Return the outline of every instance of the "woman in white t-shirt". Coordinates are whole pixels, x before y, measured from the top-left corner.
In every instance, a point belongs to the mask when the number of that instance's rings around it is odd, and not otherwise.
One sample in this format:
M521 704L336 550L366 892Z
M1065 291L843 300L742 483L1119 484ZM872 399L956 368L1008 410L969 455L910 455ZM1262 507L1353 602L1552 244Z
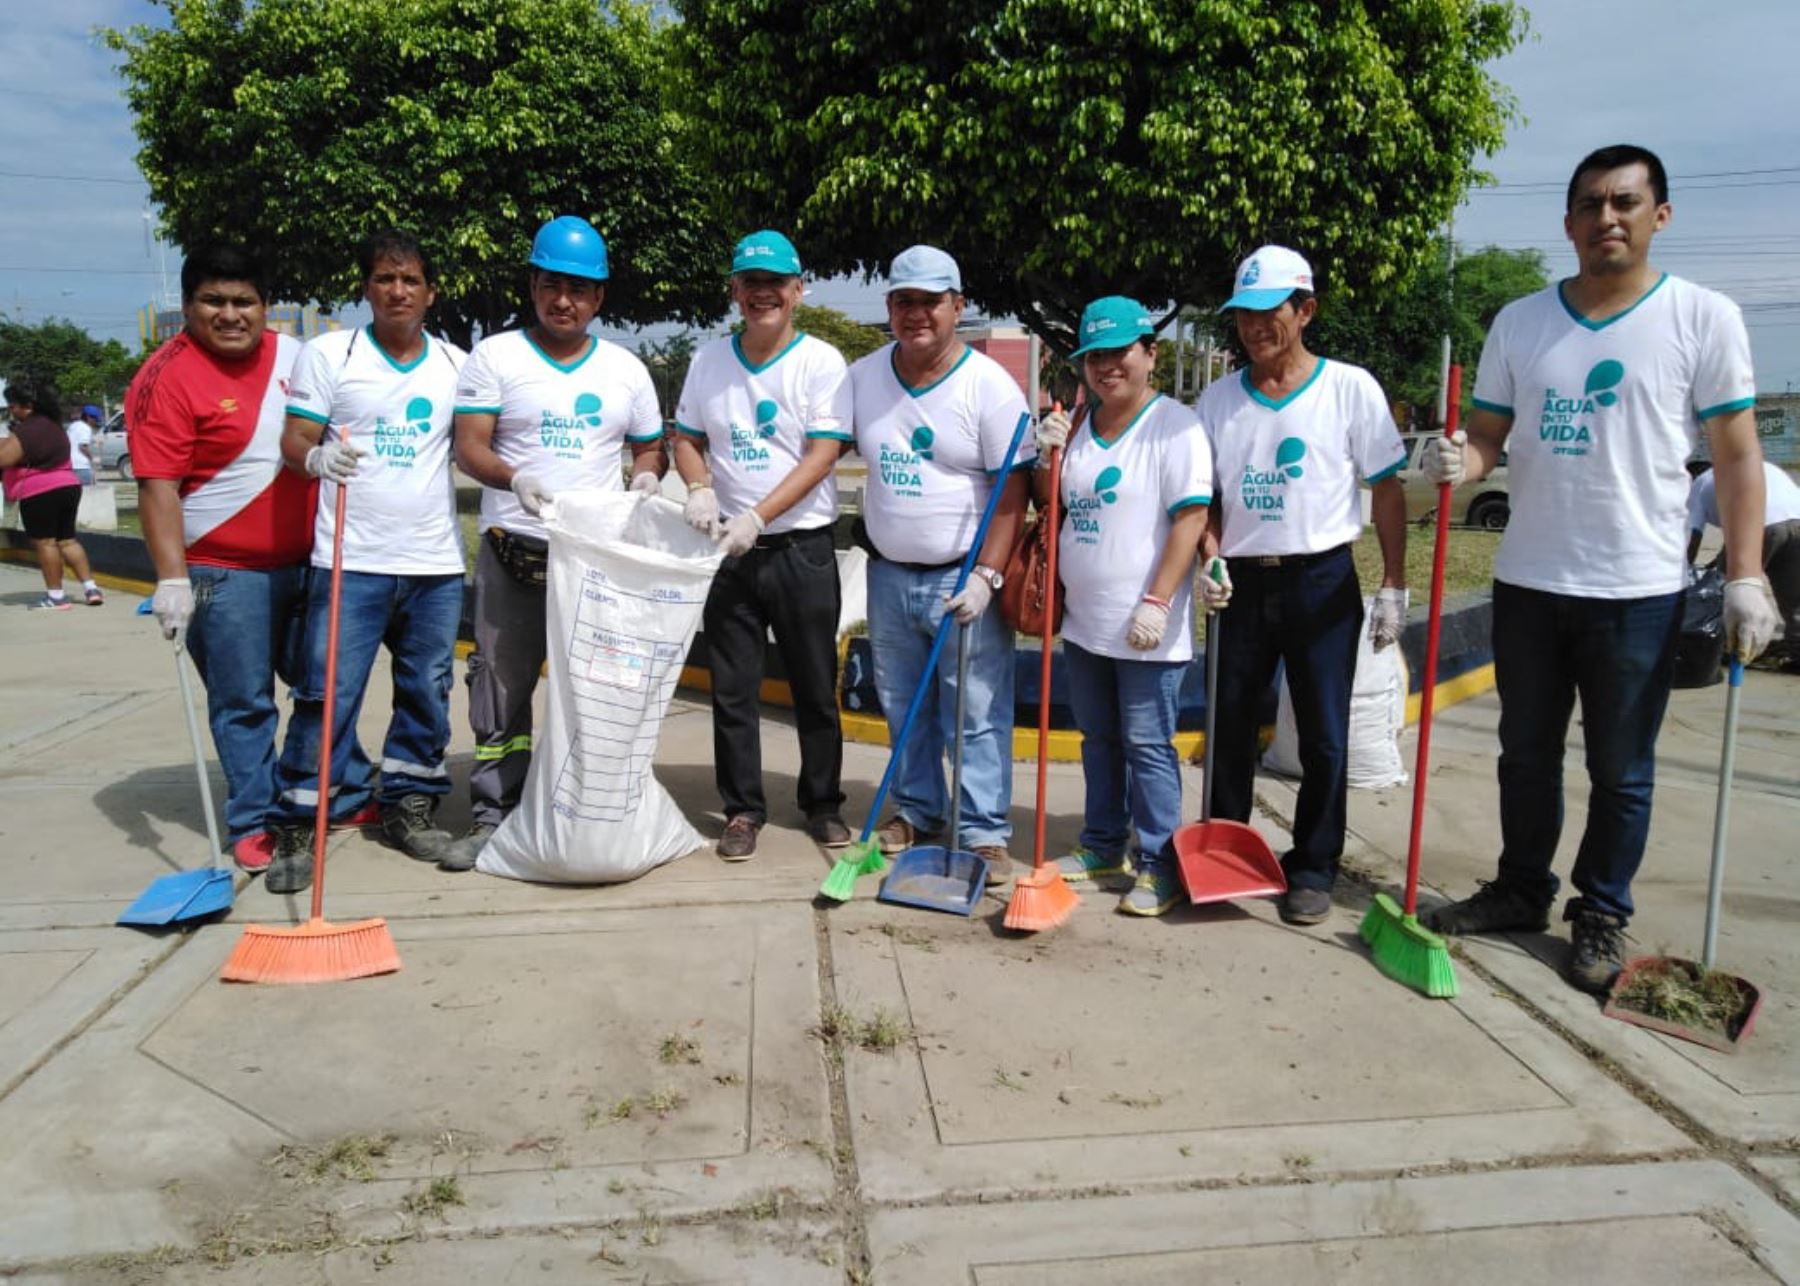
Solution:
M1118 906L1122 913L1155 917L1169 910L1181 896L1170 840L1182 814L1179 762L1172 745L1183 673L1192 657L1192 569L1214 487L1209 443L1193 413L1149 386L1155 364L1154 323L1144 306L1122 296L1094 300L1083 312L1076 353L1097 403L1077 426L1060 410L1045 419L1039 430L1039 463L1047 463L1050 448L1066 446L1060 486L1064 515L1058 543L1059 577L1065 589L1063 650L1075 723L1081 734L1086 797L1079 847L1057 863L1070 880L1102 880L1127 876L1126 846L1135 828L1139 850L1135 881ZM1048 497L1048 473L1039 469L1036 488L1041 502Z

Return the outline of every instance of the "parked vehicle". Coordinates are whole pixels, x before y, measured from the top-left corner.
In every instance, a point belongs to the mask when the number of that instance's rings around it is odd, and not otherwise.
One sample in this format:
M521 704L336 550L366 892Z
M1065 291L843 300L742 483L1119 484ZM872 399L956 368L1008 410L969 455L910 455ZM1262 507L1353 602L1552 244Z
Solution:
M1506 456L1503 452L1496 470L1478 483L1463 485L1452 492L1451 523L1495 531L1506 528L1510 513L1507 475ZM1440 490L1419 471L1420 454L1432 434L1406 434L1407 462L1401 473L1409 521L1425 522L1435 517Z
M134 477L129 456L122 410L114 413L95 435L92 449L97 468L104 470L116 470L124 480L131 481Z

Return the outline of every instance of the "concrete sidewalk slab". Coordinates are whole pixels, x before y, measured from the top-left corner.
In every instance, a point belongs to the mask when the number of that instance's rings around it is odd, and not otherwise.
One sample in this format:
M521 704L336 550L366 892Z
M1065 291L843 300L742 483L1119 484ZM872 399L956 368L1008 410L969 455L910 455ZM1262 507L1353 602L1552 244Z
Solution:
M999 930L1000 903L973 922L863 902L831 914L837 1001L865 1023L884 1011L909 1037L890 1053L848 1052L846 1078L861 1179L868 1195L883 1202L1078 1189L1099 1185L1210 1182L1464 1163L1502 1163L1530 1156L1645 1156L1687 1149L1689 1141L1489 988L1473 984L1454 1002L1430 1001L1390 982L1368 962L1348 912L1311 934L1280 926L1268 904L1181 911L1148 923L1113 914L1111 897L1090 895L1068 925L1024 940Z
M1410 1286L1446 1282L1507 1286L1524 1281L1601 1281L1686 1286L1694 1282L1764 1283L1800 1279L1800 1242L1793 1219L1741 1176L1716 1162L1571 1168L1113 1197L1100 1200L886 1210L871 1215L869 1231L875 1277L886 1286L967 1281L995 1286L1104 1282L1144 1286L1226 1281L1251 1286Z
M1755 1169L1777 1185L1791 1204L1800 1205L1800 1156L1788 1155L1764 1155L1751 1158L1751 1163Z
M384 1139L366 1182L313 1190L311 1200L361 1234L385 1235L421 1181L455 1172L467 1197L444 1222L450 1230L548 1226L628 1216L641 1208L719 1211L777 1190L822 1203L831 1191L829 1108L817 1049L804 1035L819 1012L811 911L801 908L749 907L734 911L424 921L395 926L403 971L338 987L234 987L217 982L217 970L239 935L230 925L202 929L128 997L0 1104L0 1134L13 1144L0 1163L0 1219L6 1260L23 1261L196 1243L204 1215L256 1206L279 1148L301 1158L328 1154L345 1140Z

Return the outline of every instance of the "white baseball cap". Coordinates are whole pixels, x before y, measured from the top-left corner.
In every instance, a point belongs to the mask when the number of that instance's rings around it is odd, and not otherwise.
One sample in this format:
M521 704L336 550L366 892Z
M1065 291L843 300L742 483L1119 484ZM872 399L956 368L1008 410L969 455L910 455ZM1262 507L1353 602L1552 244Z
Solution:
M957 263L948 253L927 245L915 245L903 251L893 259L888 275L887 293L909 289L940 293L947 291L962 294L962 281Z
M1257 311L1275 309L1296 290L1314 291L1314 276L1309 262L1296 251L1277 245L1264 245L1240 264L1235 280L1235 293L1220 307L1219 312L1240 308Z

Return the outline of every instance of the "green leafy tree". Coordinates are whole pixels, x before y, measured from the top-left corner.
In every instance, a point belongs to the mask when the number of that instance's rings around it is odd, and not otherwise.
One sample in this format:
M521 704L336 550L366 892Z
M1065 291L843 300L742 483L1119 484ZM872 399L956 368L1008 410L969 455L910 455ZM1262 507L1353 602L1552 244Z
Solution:
M0 381L47 382L57 390L68 413L86 403L116 404L144 357L132 353L116 340L97 341L84 329L68 320L53 319L35 324L0 319Z
M437 323L459 342L514 322L525 302L525 265L535 228L560 213L586 216L607 237L613 262L604 315L617 322L711 321L722 312L712 266L730 253L703 176L688 163L681 117L665 105L667 28L636 0L237 0L161 0L170 24L104 32L108 45L124 54L123 73L140 143L138 161L171 240L185 247L216 237L248 244L268 256L277 297L336 305L357 295L354 246L371 229L398 224L418 234L441 274Z
M795 311L795 324L799 330L826 341L836 347L849 363L882 347L888 340L887 334L878 327L858 322L838 310L823 306L801 304Z
M638 345L637 354L645 364L652 378L662 416L666 420L674 420L681 391L698 342L697 336L692 331L682 331L661 341L645 340Z
M1239 259L1266 240L1302 248L1334 293L1346 299L1408 278L1476 172L1475 158L1500 146L1513 101L1484 69L1524 35L1525 14L1508 0L1414 0L1392 4L1319 5L1308 0L940 0L674 0L698 132L741 220L793 230L816 271L877 273L909 242L931 241L958 257L970 297L992 315L1016 315L1062 353L1069 350L1081 306L1099 294L1127 293L1152 306L1219 303Z

